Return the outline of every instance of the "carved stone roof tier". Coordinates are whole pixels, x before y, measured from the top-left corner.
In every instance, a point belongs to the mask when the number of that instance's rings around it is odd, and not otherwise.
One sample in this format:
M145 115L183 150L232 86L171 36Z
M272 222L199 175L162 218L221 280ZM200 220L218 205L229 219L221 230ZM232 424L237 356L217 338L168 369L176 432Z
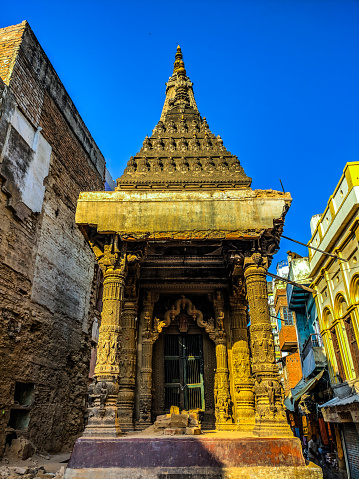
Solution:
M166 97L160 120L153 131L151 137L146 136L141 149L135 156L131 157L123 174L117 181L117 189L148 188L204 188L229 187L249 188L252 180L245 173L237 157L233 155L226 149L220 136L215 136L210 130L205 117L201 117L196 104L193 91L193 84L187 76L180 47L178 45L175 59L173 73L166 85Z

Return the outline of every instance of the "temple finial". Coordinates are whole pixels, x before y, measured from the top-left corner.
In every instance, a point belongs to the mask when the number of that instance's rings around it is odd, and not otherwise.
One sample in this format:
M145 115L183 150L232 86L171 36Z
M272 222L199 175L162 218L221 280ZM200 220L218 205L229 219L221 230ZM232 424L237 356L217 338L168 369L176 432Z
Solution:
M184 67L184 63L182 57L182 52L180 46L181 45L178 45L175 57L174 67L173 74L178 74L186 76L186 71Z

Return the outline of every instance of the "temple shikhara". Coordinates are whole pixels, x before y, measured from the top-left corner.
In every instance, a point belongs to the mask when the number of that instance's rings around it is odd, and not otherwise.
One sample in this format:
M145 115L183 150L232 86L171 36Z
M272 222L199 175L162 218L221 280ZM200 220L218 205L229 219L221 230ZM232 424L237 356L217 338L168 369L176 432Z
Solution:
M177 47L173 72L167 83L165 100L161 116L150 137L146 137L139 152L130 158L114 192L81 192L78 203L76 221L91 248L103 273L103 305L94 382L90 385L88 423L83 436L76 443L66 477L167 477L213 477L249 478L249 467L258 475L252 477L322 477L319 468L305 465L299 440L293 437L283 406L283 393L277 367L268 305L266 275L273 256L278 250L286 213L291 203L290 194L271 190L254 190L238 158L227 150L220 136L213 133L196 106L192 83L186 73L181 50Z

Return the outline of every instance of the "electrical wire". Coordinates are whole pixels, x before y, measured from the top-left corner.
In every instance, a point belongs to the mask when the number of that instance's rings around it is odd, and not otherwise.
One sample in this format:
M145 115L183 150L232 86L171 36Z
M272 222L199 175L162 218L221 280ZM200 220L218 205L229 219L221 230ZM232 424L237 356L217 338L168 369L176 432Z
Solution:
M313 278L310 277L308 278L310 283L314 282L317 278L322 277L325 279L325 276L321 274L319 274ZM335 276L340 272L340 268L337 272L329 274L328 272L329 279L333 279L331 278ZM344 271L350 271L359 268L359 264L358 266L354 266L350 268L348 268Z

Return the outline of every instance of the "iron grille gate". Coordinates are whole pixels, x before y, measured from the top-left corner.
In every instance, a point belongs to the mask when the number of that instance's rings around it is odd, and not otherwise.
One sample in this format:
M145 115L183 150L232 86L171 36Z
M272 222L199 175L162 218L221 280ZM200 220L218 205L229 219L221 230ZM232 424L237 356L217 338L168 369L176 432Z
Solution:
M189 410L199 408L204 410L204 394L203 371L203 348L202 335L197 334L183 335L168 334L164 336L164 358L165 380L165 409L169 410L171 406L177 406L181 409Z

